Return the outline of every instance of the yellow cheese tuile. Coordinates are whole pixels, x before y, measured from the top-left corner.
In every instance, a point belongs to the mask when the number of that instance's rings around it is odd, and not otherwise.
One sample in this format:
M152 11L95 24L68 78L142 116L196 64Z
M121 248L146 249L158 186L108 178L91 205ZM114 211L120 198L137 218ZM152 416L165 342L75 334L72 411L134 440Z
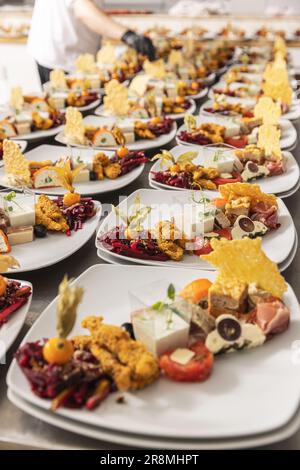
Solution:
M207 261L219 269L217 282L225 284L230 283L234 280L244 282L249 285L254 283L260 288L281 299L287 288L287 285L276 264L269 259L262 250L260 238L254 239L245 238L241 240L221 240L213 239L211 243L213 250L210 254L201 256L201 258Z
M3 153L4 169L7 180L13 183L17 186L31 186L31 175L29 166L29 162L22 153L17 143L13 142L14 141L5 140L3 144Z
M277 198L274 194L267 194L262 191L259 185L250 183L227 183L219 187L219 191L223 199L226 199L227 202L236 199L243 197L249 197L251 201L251 208L255 207L257 204L262 202L269 205L273 206L278 207Z
M272 125L277 125L281 116L281 106L279 102L273 102L272 98L266 96L262 96L258 101L254 109L254 114L255 118L262 119L263 124Z
M129 112L129 108L128 89L123 85L114 79L107 83L105 87L106 96L104 98L104 109L110 113L117 116L127 116Z
M66 89L67 87L66 76L63 70L59 69L55 69L50 72L50 80L51 84L54 88L61 89Z
M91 54L86 53L79 56L78 57L75 62L75 66L77 71L84 73L89 74L95 73L96 69L96 64L94 58L95 57Z
M161 59L160 59L153 62L151 62L148 60L145 61L144 66L144 70L147 75L154 79L160 80L165 78L167 74L166 68L163 60Z
M10 98L10 106L17 112L21 112L23 108L24 104L24 98L23 96L21 87L15 87L11 89Z
M77 109L72 107L68 107L66 111L66 123L64 133L68 143L73 143L84 144L86 140L85 137L85 126L83 122L83 118L81 113Z
M281 131L277 127L272 125L265 124L260 126L258 132L258 138L257 147L264 149L266 157L271 157L281 159L282 155L280 145L280 141Z

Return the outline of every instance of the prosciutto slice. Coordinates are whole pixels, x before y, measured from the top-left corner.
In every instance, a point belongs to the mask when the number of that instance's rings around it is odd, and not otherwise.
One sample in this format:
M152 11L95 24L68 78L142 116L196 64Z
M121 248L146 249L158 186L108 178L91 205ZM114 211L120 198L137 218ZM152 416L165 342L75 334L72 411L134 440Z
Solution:
M263 331L267 335L272 335L281 333L286 330L289 324L290 317L290 313L287 307L280 299L275 299L271 301L262 301L257 304L256 315L256 323Z
M258 203L254 208L253 206L253 212L251 216L252 221L257 221L262 223L271 230L277 229L280 225L278 222L278 211L276 206L272 206L268 205L263 202Z
M283 162L282 160L280 161L267 161L265 165L269 171L270 172L268 176L273 176L280 175L285 172Z

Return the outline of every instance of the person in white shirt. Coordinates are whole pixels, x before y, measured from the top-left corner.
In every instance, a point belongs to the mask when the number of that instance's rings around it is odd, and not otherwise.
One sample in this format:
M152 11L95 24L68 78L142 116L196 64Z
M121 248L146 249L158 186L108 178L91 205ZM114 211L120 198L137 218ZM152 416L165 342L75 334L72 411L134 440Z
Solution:
M89 53L96 54L100 46L100 36L122 41L142 54L147 55L151 61L155 59L155 49L150 39L144 36L135 33L106 15L101 9L101 1L97 0L35 0L31 28L28 41L28 50L37 63L41 82L44 83L49 80L50 71L55 68L60 68L67 72L72 72L74 68L74 62L77 56L83 53Z

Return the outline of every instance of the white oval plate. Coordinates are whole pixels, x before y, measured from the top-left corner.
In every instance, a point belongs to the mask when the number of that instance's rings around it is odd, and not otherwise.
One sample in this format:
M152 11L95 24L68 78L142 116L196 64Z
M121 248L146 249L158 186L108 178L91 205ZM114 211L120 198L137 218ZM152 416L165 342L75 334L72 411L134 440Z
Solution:
M106 178L101 181L91 181L84 183L74 183L75 191L82 195L95 195L118 190L128 185L140 176L144 169L145 164L143 164L128 173L113 180ZM25 155L28 160L38 161L49 160L55 162L61 157L70 155L83 157L95 154L93 149L80 149L73 147L66 147L51 145L41 145L26 153ZM57 188L32 189L36 194L63 195L68 191L61 187L55 187ZM0 169L0 182L1 186L12 189L17 189L6 184L5 177L4 168ZM109 150L105 152L109 156L113 156L115 152Z
M213 375L209 380L200 384L175 383L162 378L152 385L138 392L126 394L126 401L123 407L116 402L116 395L112 394L95 411L60 409L55 412L57 416L82 423L120 432L172 439L231 439L235 437L253 437L259 433L271 432L287 424L293 417L299 407L300 391L300 377L297 373L298 367L292 360L291 344L300 338L300 315L299 306L292 288L289 287L283 299L291 310L291 321L289 330L254 350L216 357ZM160 279L182 287L198 277L214 279L216 273L205 271L152 267L96 265L90 268L74 282L83 287L85 292L83 300L79 307L73 335L87 334L80 326L81 320L92 312L107 312L105 320L112 324L120 325L129 319L131 310L128 292L134 287L138 288ZM10 367L7 378L8 387L23 399L42 410L50 410L50 401L38 397L33 394L25 377L14 360ZM24 339L23 343L56 335L55 314L57 299L55 299L38 318ZM118 296L114 295L117 284Z
M189 98L190 106L184 113L179 113L175 114L173 113L164 115L166 116L164 117L170 118L177 121L183 119L186 113L191 114L195 113L196 108L196 104L194 100L190 99ZM104 105L100 105L95 111L95 115L103 117L111 117L104 109Z
M300 169L298 163L290 152L284 150L283 154L286 159L286 172L281 175L258 179L253 181L254 184L258 184L261 188L263 192L271 194L280 194L295 188L300 178ZM160 161L156 161L149 172L149 182L158 188L179 191L186 191L186 189L172 187L155 181L152 177L152 171L156 172L165 169L169 166L161 166ZM203 159L202 155L203 147L199 146L194 146L191 144L193 151L198 152L198 156L194 160L194 164L203 164ZM178 145L171 149L170 151L176 159L179 156L186 151L186 146ZM215 191L207 191L214 196L219 193Z
M31 304L33 293L33 287L31 283L26 281L18 281L24 286L30 286L31 290L31 294L25 304L11 315L8 320L4 325L0 326L0 341L1 345L0 354L0 360L6 353L9 349L17 337L22 328L24 323Z
M297 140L297 132L294 126L289 120L285 119L280 119L281 134L280 145L281 149L288 149L292 147L296 144ZM197 125L200 125L202 123L214 123L224 125L226 128L226 123L230 118L222 116L209 115L207 116L197 116ZM178 128L176 136L176 140L178 144L182 145L191 146L195 146L195 143L184 142L178 137L181 132L186 130L185 124L184 124Z
M73 230L70 237L62 233L49 233L48 231L46 238L37 238L32 242L13 246L11 254L19 261L20 267L16 269L9 270L8 273L13 274L21 272L32 271L53 265L63 260L79 250L95 233L97 229L101 215L102 208L100 203L98 201L94 201L97 211L96 215L91 219L87 220L84 224L82 229L75 232Z
M170 220L172 215L170 211L171 206L178 203L178 199L189 202L191 195L190 191L181 192L177 197L176 192L164 190L158 191L151 189L141 189L134 192L119 205L120 210L126 213L133 204L136 196L140 195L142 204L146 206L152 206L153 209L143 223L144 229L152 229L159 220ZM263 248L269 258L277 264L281 263L287 259L293 248L295 241L295 227L291 216L286 206L282 200L278 198L278 211L280 227L276 230L269 233L262 237ZM117 259L124 260L134 263L145 265L179 267L213 270L214 268L207 262L194 255L185 254L183 260L179 262L170 260L166 261L159 261L145 260L129 257L112 252L108 249L98 242L98 238L104 233L112 229L119 223L115 212L111 212L101 223L96 238L96 247L102 251ZM210 198L214 197L207 192L206 195Z
M288 112L282 115L283 119L291 121L296 120L300 118L300 100L298 99L293 99L291 106ZM226 101L229 103L239 103L247 105L247 103L249 103L253 102L253 108L255 105L256 100L254 99L248 98L226 97ZM215 100L211 99L203 103L200 108L199 115L204 116L212 116L212 114L204 110L206 109L203 108L212 107L214 101Z
M100 95L104 95L105 94L105 90L104 87L102 88L93 89L87 90L92 92L99 93ZM50 87L50 83L48 80L43 86L44 91L48 93ZM130 82L129 80L125 80L125 81L121 83L127 88ZM70 88L68 91L72 91Z
M216 74L217 73L213 72L208 75L208 76L203 79L203 83L210 86L210 85L214 84L213 83L216 79Z
M8 387L7 394L8 399L18 408L22 411L46 423L76 434L85 436L102 441L116 443L129 446L155 449L184 449L189 450L193 449L200 450L241 449L250 448L269 445L287 439L297 432L300 426L300 411L299 409L287 425L280 428L273 432L256 435L250 437L222 440L179 440L163 438L156 439L150 436L148 437L142 435L123 433L119 433L116 431L110 432L106 429L81 423L59 416L55 413L43 410L35 406L24 400ZM42 446L43 449L53 449L50 444L47 446ZM22 445L26 445L25 441L15 443Z
M75 108L81 112L91 111L92 110L99 106L101 102L101 99L98 99L93 102L85 106L79 107L77 107ZM61 109L60 112L65 112L67 108L66 106L65 108Z
M155 139L151 140L137 140L136 142L126 145L129 150L133 150L137 151L142 150L147 150L159 147L160 148L165 145L172 141L176 137L177 126L174 121L172 129L168 134L162 135ZM115 119L91 115L84 117L84 123L87 125L97 126L112 125L115 121ZM56 141L65 145L67 144L65 136L63 130L55 137ZM117 150L119 146L112 147L93 147L94 149L109 150ZM87 146L72 145L79 148L88 148Z
M48 138L54 136L58 133L62 131L64 127L63 125L54 128L46 130L40 130L36 131L26 134L19 135L14 138L10 139L13 140L19 140L20 138L29 141L36 141Z

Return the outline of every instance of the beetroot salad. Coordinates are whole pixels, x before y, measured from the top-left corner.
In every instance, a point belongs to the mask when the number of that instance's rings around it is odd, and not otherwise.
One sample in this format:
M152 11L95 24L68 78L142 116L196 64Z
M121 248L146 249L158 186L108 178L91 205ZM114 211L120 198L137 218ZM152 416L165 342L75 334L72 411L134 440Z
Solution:
M117 153L110 159L110 163L118 163L121 167L121 174L122 176L130 172L137 167L143 164L148 162L148 160L145 155L144 152L140 151L129 151L127 155L123 157L120 158L117 154Z
M52 400L52 410L56 410L60 407L73 408L85 408L91 410L97 407L109 394L114 389L113 384L109 378L104 374L100 364L94 356L88 351L75 349L71 360L64 364L60 365L47 363L43 356L43 348L46 342L45 340L25 344L18 349L15 356L19 366L29 382L32 390L35 395Z
M107 250L117 254L133 258L157 261L165 261L169 260L169 256L161 250L159 248L155 239L152 239L150 232L145 232L144 236L138 239L130 239L126 238L125 227L116 227L98 237L98 245L100 245Z
M80 202L75 204L71 206L66 206L63 201L63 197L58 197L54 202L58 205L62 213L66 219L69 226L71 230L66 234L69 236L71 231L76 231L82 228L85 222L89 219L95 216L96 212L94 201L89 197L81 197Z
M27 301L31 294L31 288L28 286L24 286L18 281L13 280L9 280L1 276L0 275L1 285L3 280L4 289L2 289L2 294L0 297L0 327L9 320L12 314L22 307Z

